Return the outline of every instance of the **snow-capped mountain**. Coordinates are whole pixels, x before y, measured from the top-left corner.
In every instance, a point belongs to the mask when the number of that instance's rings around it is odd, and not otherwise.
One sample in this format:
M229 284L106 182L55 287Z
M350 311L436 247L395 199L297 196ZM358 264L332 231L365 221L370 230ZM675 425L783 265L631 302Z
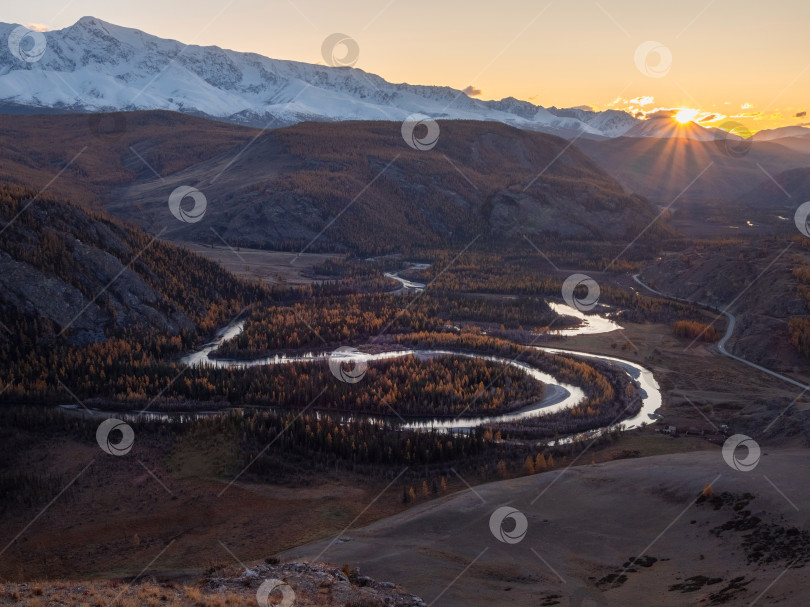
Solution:
M730 136L726 133L694 124L680 125L670 119L641 120L618 109L598 112L580 108L545 108L511 97L496 101L478 100L450 87L395 84L359 69L318 65L272 59L257 54L232 51L213 46L203 47L155 37L139 30L110 24L94 17L84 17L68 28L28 36L29 50L13 52L26 41L18 25L0 23L0 59L0 106L22 106L42 111L89 112L163 109L261 127L276 127L306 121L387 120L400 121L417 112L438 119L464 119L502 122L523 129L553 133L566 137L614 138L621 136L631 137L686 138L706 141ZM775 132L772 138L789 135Z
M609 110L598 112L578 108L560 109L553 107L548 109L550 113L561 118L566 118L578 120L586 124L604 136L609 137L616 137L624 135L641 121L626 112L617 110Z
M43 34L46 46L39 60L27 62L25 53L11 52L20 35L0 47L0 104L24 106L62 111L123 111L143 109L164 109L258 126L282 126L302 121L401 120L416 112L436 118L498 121L521 128L567 135L614 137L622 134L640 121L621 111L589 112L581 110L550 110L512 98L495 101L476 100L453 88L390 83L378 76L353 68L338 68L272 59L256 54L190 45L149 35L143 31L114 25L93 17L84 17L72 26ZM7 41L17 24L0 24L0 40Z

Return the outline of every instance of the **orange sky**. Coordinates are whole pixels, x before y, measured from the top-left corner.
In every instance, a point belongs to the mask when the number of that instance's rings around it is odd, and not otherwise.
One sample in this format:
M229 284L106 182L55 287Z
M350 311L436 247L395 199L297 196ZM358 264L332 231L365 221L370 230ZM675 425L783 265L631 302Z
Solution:
M782 0L766 2L722 0L643 1L633 0L507 0L480 2L472 0L225 0L110 2L99 0L41 0L36 3L15 3L4 8L1 20L61 28L87 14L188 43L209 44L286 59L319 63L321 41L337 31L356 39L361 51L356 66L392 81L478 88L484 100L512 96L546 106L612 108L649 112L662 108L694 108L698 117L723 116L705 124L720 125L733 119L753 130L810 122L804 113L810 108L810 39L805 31L810 20L810 3ZM646 76L635 63L636 50L647 41L658 41L671 55L671 64L661 77ZM660 55L652 53L641 67L658 65Z

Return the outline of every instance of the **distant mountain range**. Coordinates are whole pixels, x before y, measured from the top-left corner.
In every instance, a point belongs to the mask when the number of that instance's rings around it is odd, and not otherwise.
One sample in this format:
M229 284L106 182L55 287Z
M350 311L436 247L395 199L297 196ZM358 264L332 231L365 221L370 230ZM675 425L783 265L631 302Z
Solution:
M756 141L769 141L773 142L797 152L805 154L810 154L810 129L800 126L789 126L780 128L765 130L757 132L752 138Z
M682 137L675 139L663 135L658 137L623 137L600 140L586 140L583 136L574 145L605 170L629 191L645 196L656 204L669 205L676 199L681 209L687 201L708 202L732 202L762 182L772 183L770 179L788 170L810 166L810 157L803 151L787 144L797 138L762 140L754 139L748 148L736 142L709 141ZM689 130L688 125L677 125L673 128ZM655 123L657 118L644 122ZM728 152L737 149L738 154Z
M637 119L623 112L552 111L511 97L500 101L481 101L449 87L392 84L375 75L354 68L332 67L272 59L256 54L190 45L155 37L138 30L115 25L87 16L68 28L46 32L47 47L40 61L27 63L14 55L4 44L0 50L0 103L13 106L75 112L125 111L163 109L255 126L276 128L304 121L382 120L401 121L415 112L436 118L496 121L525 129L569 134L580 133L597 136L618 136L636 124ZM0 36L4 41L17 25L1 24Z
M642 121L623 111L546 108L512 98L495 101L479 100L451 87L394 84L360 69L317 65L268 58L257 54L231 51L214 46L202 47L156 37L139 30L114 25L93 17L84 17L70 27L45 33L45 49L40 60L28 62L18 56L5 44L0 47L0 110L10 113L101 112L163 109L246 125L274 128L306 121L388 120L401 121L416 112L438 119L457 119L501 122L518 128L556 134L567 138L674 137L704 140L716 138L716 131L696 125L672 129L673 121ZM18 25L0 23L0 37L5 41Z

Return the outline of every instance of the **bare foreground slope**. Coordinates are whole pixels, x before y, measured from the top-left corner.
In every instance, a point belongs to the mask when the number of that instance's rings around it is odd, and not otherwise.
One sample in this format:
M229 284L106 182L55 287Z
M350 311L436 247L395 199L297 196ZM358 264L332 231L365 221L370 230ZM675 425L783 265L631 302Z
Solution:
M586 466L482 485L418 507L351 532L336 541L319 542L286 552L283 556L290 559L315 558L361 566L367 574L380 579L393 578L430 604L601 605L629 607L715 605L801 605L807 575L801 567L810 557L810 540L806 510L810 497L810 486L795 479L806 476L806 451L789 449L765 451L758 467L748 474L728 468L718 450L680 454ZM490 517L497 508L507 505L525 514L529 523L525 537L513 545L499 541L490 530ZM706 483L712 483L714 496L704 497L702 493ZM502 527L507 534L515 524L506 519Z

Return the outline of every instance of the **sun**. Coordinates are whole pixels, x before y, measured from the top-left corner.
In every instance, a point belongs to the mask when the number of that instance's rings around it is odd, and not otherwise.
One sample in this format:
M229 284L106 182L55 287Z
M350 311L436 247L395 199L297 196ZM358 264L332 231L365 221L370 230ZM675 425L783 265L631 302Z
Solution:
M697 116L699 112L698 110L685 108L680 110L674 115L674 119L681 124L686 124L693 121Z

